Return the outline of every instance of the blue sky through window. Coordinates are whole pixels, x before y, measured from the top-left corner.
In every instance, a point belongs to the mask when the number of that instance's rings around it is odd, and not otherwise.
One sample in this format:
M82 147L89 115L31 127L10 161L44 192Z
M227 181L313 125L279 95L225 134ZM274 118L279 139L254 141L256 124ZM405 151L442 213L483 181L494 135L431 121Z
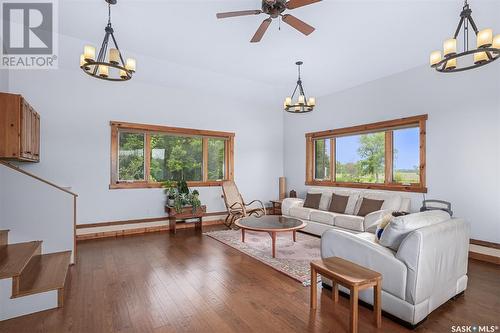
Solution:
M407 128L409 129L394 130L394 148L398 151L395 157L394 166L394 170L409 169L413 169L414 167L419 165L419 128ZM356 163L359 159L358 152L360 135L353 136L338 137L336 147L336 160L342 164L349 163Z

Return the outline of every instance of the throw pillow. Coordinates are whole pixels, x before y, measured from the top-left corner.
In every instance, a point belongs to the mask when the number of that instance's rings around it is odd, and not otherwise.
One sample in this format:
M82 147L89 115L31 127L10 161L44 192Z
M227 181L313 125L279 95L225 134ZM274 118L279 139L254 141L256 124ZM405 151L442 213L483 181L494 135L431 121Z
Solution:
M330 213L331 212L338 213L345 213L347 206L349 198L349 196L344 196L333 193L329 208Z
M303 207L307 208L318 209L319 207L320 202L322 194L320 193L307 193L305 201Z
M401 243L406 237L409 234L415 230L449 220L451 218L448 213L440 210L436 210L434 211L428 211L406 215L401 216L394 218L390 224L386 226L381 236L379 243L384 246L397 251Z
M392 220L393 219L393 215L391 214L387 214L380 219L375 232L375 241L378 242L379 242L380 239L384 230L387 226Z
M360 216L364 217L370 213L380 210L384 202L384 200L376 200L365 198L363 198L360 209L359 210L357 215Z

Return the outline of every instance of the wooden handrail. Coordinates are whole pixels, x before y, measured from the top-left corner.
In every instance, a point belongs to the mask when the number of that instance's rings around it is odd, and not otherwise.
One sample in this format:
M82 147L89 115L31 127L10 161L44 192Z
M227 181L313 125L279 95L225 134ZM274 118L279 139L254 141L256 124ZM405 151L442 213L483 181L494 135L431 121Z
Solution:
M74 193L55 184L51 182L34 175L26 171L7 162L3 161L0 160L0 164L1 164L11 169L21 173L39 181L71 195L75 197L75 198L78 197L78 194Z

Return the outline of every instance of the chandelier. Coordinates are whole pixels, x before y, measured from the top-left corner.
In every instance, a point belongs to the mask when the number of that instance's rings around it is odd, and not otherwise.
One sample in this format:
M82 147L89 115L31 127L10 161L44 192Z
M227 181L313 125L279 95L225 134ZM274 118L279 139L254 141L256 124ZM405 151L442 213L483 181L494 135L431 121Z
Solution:
M302 85L301 74L300 66L304 64L301 60L295 63L298 67L298 78L296 86L291 97L286 97L284 104L284 110L291 113L305 113L313 111L313 110L316 105L316 101L314 97L307 99ZM297 91L298 89L298 98L294 103L293 99Z
M105 29L105 36L96 59L96 48L87 44L84 48L84 53L80 57L80 68L87 74L93 77L105 80L114 81L126 81L131 79L136 69L136 60L128 57L125 62L114 36L114 31L111 22L111 5L117 4L117 0L105 0L108 4L108 23ZM109 49L109 56L107 61L106 58L108 55L108 45L110 41L110 37L114 47Z
M478 29L472 17L472 12L466 0L460 15L460 21L453 37L445 41L443 45L443 53L440 51L435 51L430 54L430 66L440 72L446 73L463 71L483 66L497 60L500 56L500 34L493 37L493 33L492 29L477 30ZM476 36L476 48L469 51L469 23ZM463 44L464 51L457 54L457 38L463 26Z

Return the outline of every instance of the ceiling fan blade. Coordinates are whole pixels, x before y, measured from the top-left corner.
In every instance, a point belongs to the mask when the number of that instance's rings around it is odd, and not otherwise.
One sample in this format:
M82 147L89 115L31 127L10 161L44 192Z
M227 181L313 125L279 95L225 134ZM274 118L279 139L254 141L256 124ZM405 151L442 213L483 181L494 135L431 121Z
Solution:
M263 21L257 30L251 41L251 43L253 43L260 42L260 41L267 30L272 21L271 17Z
M315 29L315 28L300 20L294 16L289 14L286 14L282 16L282 20L286 23L291 26L305 35L308 35L312 33Z
M293 9L301 7L312 4L318 2L322 1L320 0L291 0L286 3L286 7L289 9Z
M216 16L219 19L233 17L242 16L253 15L257 15L262 13L262 11L260 10L246 10L244 11L227 12L221 13L217 13Z

